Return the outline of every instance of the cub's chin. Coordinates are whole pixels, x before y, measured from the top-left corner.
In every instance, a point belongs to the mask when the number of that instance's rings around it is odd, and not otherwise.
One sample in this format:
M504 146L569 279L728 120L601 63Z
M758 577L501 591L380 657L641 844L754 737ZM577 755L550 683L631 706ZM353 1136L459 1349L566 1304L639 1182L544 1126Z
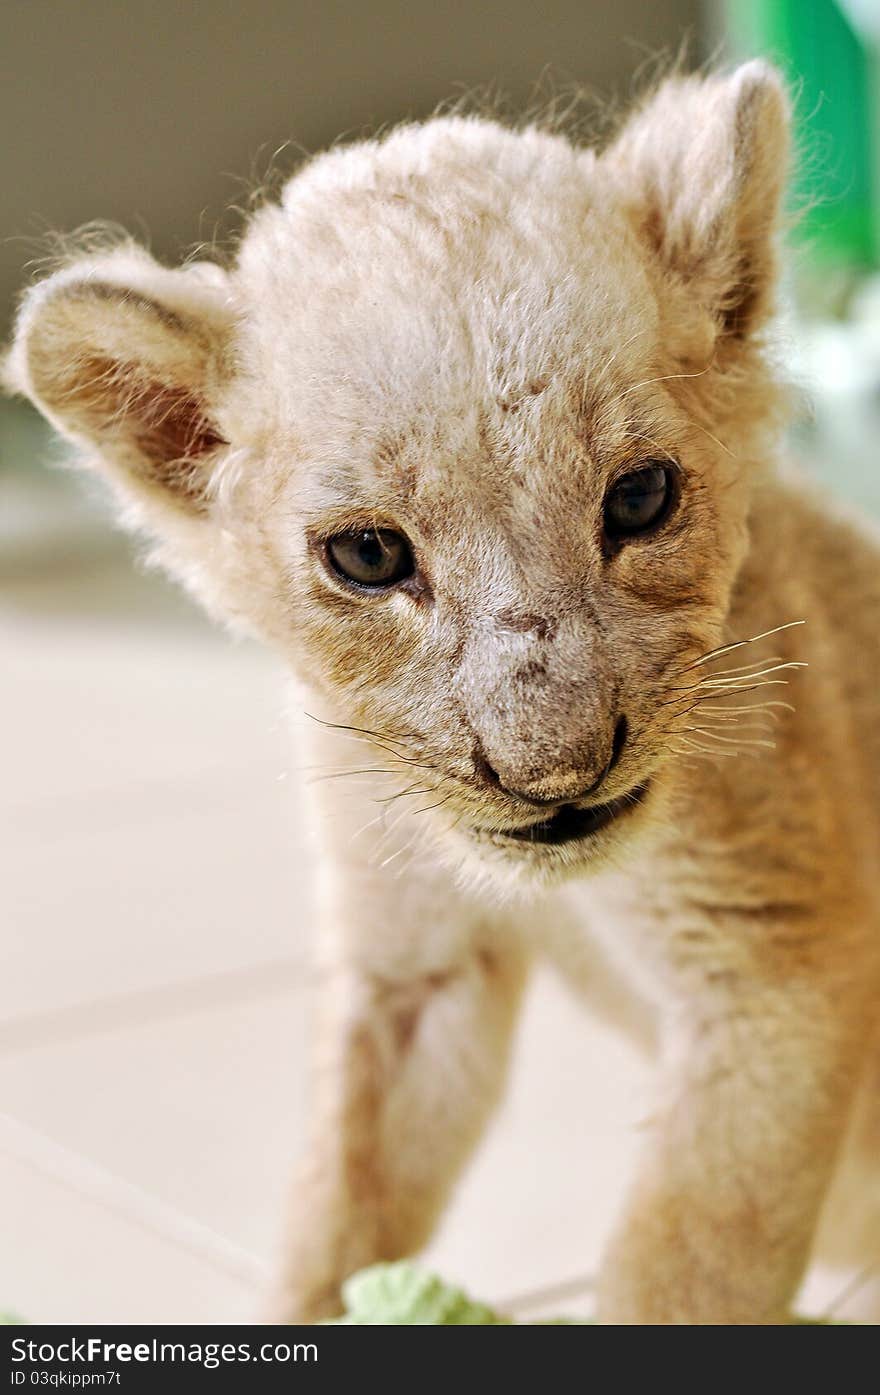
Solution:
M617 859L631 837L644 826L651 803L652 783L648 779L608 802L584 806L564 804L546 818L513 828L499 828L460 824L450 833L447 844L463 881L487 883L503 893L515 894L600 870L608 865L612 851Z

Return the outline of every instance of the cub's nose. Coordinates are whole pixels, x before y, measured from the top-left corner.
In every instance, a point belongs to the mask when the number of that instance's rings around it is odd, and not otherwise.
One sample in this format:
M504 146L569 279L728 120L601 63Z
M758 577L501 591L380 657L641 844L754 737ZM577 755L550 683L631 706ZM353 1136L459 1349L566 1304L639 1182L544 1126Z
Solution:
M473 760L476 775L486 787L497 789L517 799L537 807L557 806L564 803L575 803L596 793L619 760L627 740L628 726L626 716L621 716L616 723L607 760L599 772L581 769L560 769L557 763L551 769L538 770L512 765L508 768L505 762L496 758L493 764L479 742L474 751Z

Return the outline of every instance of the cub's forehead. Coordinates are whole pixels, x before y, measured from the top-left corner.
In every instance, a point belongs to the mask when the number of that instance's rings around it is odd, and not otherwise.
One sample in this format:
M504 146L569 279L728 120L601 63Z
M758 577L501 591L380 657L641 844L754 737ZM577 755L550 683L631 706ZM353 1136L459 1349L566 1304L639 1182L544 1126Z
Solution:
M467 364L466 372L485 370L529 376L548 371L539 358L602 351L657 316L645 273L627 224L591 157L560 137L533 131L514 133L487 121L445 119L396 131L383 142L366 142L320 156L289 182L281 205L264 208L254 219L241 248L236 287L253 340L261 341L266 369L283 353L289 362L338 378L360 373L374 383L399 382L405 367L420 375L444 358Z
M624 220L602 192L592 157L560 138L536 132L514 133L486 121L443 120L396 132L383 143L366 143L322 156L289 183L282 204L258 214L243 245L237 272L247 374L258 387L263 427L322 465L328 489L351 487L353 473L370 486L416 491L428 500L436 483L447 488L449 461L455 461L459 488L486 494L486 463L491 460L497 478L515 480L526 459L533 474L556 467L555 455L582 453L590 416L620 383L622 368L631 382L650 377L658 339L658 307Z

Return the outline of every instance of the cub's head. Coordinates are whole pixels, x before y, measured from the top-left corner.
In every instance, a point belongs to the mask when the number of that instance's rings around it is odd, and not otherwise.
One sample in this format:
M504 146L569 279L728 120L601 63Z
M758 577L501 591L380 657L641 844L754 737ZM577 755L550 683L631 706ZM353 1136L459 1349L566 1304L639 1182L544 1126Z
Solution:
M337 723L357 727L404 786L427 792L436 835L485 859L541 875L593 861L647 817L679 732L691 663L718 641L747 543L749 494L773 424L775 396L759 346L773 291L775 226L785 161L787 105L773 70L753 62L728 77L671 79L659 89L601 155L534 128L514 132L482 118L440 118L316 158L250 223L234 265L164 269L132 244L76 261L26 294L9 363L9 376L114 484L132 523L158 539L159 556L214 611L250 625L283 650Z

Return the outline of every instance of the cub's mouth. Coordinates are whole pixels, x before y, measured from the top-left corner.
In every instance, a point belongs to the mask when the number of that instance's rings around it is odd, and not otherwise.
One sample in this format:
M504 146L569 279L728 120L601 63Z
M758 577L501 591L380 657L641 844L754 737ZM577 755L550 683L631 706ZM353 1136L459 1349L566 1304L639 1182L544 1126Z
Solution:
M642 803L649 787L647 781L628 792L608 802L583 808L567 804L560 807L549 817L541 821L510 829L496 830L477 829L478 834L491 837L494 842L558 847L588 838Z

